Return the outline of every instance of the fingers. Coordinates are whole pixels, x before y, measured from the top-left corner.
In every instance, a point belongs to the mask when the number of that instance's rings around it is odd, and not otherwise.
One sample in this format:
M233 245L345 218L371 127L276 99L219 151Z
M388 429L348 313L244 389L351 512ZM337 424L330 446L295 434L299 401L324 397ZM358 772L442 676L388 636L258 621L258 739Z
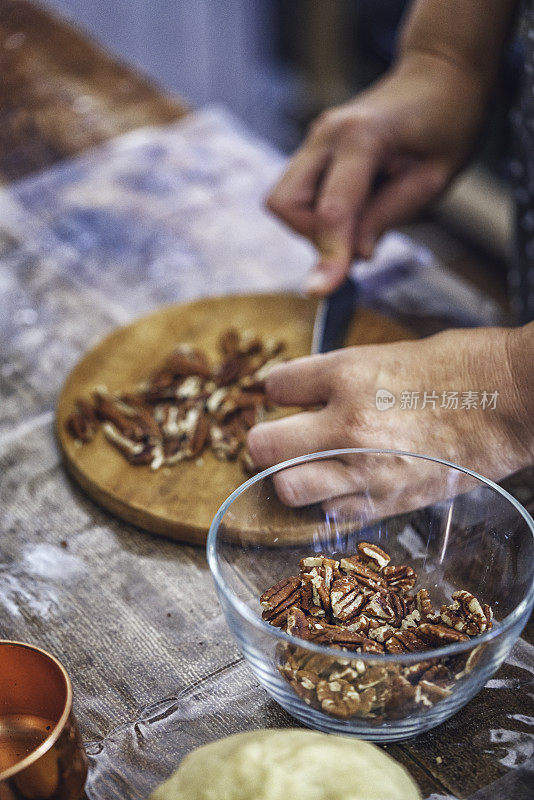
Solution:
M338 432L333 428L331 416L325 408L318 411L307 411L281 419L256 425L249 431L247 439L247 447L253 461L257 467L265 468L298 456L322 450L327 450L337 447L340 438Z
M281 364L274 368L267 379L266 388L269 398L279 405L313 405L322 403L328 400L331 390L331 379L330 364L335 358L334 353L300 358Z
M436 163L430 164L426 163L412 166L406 171L390 179L370 200L363 214L355 242L355 249L363 254L371 253L379 237L390 228L410 218L427 203L438 195L445 188L448 178L442 166Z
M349 139L338 145L319 188L316 204L315 230L313 237L319 252L319 261L315 269L308 278L307 287L311 293L321 295L331 292L342 283L349 270L354 254L354 243L359 224L360 215L369 197L378 167L379 155L377 149L365 138L360 141Z
M272 190L266 201L267 207L296 231L310 238L313 234L315 222L315 203L317 188L328 161L328 147L323 143L307 141L293 157L281 179Z
M294 508L327 500L331 502L337 497L358 494L364 487L364 477L339 460L329 459L323 460L300 465L287 469L274 476L274 482L277 494L282 502Z
M323 115L314 126L304 145L293 158L287 170L268 198L267 206L292 227L313 241L319 252L319 262L307 281L307 291L320 296L331 292L341 284L349 269L354 253L354 242L360 215L369 195L382 155L382 146L370 130L368 121L364 118L346 116L346 112L334 110Z

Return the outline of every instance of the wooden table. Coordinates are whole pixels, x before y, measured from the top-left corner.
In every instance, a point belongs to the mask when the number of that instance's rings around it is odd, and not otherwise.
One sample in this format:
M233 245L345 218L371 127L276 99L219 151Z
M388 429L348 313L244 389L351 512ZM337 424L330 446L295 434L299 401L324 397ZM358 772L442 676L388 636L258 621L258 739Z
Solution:
M226 629L210 583L203 551L147 536L95 509L65 477L53 446L50 396L32 401L31 413L12 412L11 427L0 428L0 501L5 515L0 557L0 632L3 636L31 640L52 650L65 662L72 676L78 699L77 711L93 766L87 794L91 799L141 797L147 757L157 776L156 753L162 746L162 726L172 721L174 752L162 757L161 776L194 744L246 728L293 725L293 721L260 689L249 674ZM0 176L6 184L141 125L175 121L187 112L186 105L159 92L151 83L115 60L69 26L28 2L0 0ZM504 665L497 677L504 688L486 688L464 710L437 729L413 741L386 748L415 776L425 797L527 798L533 772L510 769L518 755L513 742L522 742L527 761L532 734L532 677L520 660L531 658L534 628L531 621L514 666ZM26 348L20 369L3 372L7 401L32 393L32 376L40 367L27 356L31 345L10 341L7 354ZM36 289L35 274L46 275L47 263L34 254L26 256L22 287L38 297L45 277ZM105 314L58 281L57 290L97 327ZM115 765L137 748L140 755L139 773L122 774ZM3 253L16 254L19 243L5 236ZM93 99L99 113L87 113L86 97ZM119 597L124 611L109 611ZM525 492L525 479L516 486L517 493ZM116 653L127 654L128 662L122 664ZM93 619L87 621L84 608L92 609ZM465 259L463 245L452 243Z

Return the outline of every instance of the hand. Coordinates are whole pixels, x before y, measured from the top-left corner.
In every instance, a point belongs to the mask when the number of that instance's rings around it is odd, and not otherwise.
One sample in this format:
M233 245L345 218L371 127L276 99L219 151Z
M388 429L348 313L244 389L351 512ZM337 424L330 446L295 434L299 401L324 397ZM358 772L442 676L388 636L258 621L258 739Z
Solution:
M261 469L306 453L339 448L358 447L397 449L444 458L495 480L534 462L533 370L531 353L534 343L534 324L523 329L487 329L447 331L420 341L348 348L323 355L301 358L276 367L267 380L267 394L277 404L316 407L275 421L258 424L249 432L248 447L254 463ZM402 492L404 508L395 507L395 512L443 497L443 487L425 484L421 461L408 473L401 459L394 470L370 469L365 475L351 459L333 460L298 466L274 479L280 499L290 507L319 502L327 509L340 499L352 503L367 489L385 502L383 513ZM480 401L483 392L497 393L494 407L462 409L462 392L477 392ZM386 411L377 410L375 400L377 389L387 389L396 396L396 406ZM418 408L410 410L402 407L401 392L419 392ZM443 392L457 391L459 396L458 409L441 408ZM424 392L438 396L435 409L430 402L422 409Z
M406 55L396 69L377 85L346 104L325 113L313 124L310 133L267 200L268 207L294 229L313 241L319 252L319 262L308 279L308 291L319 295L327 294L341 284L354 257L370 258L377 239L384 231L411 216L442 193L468 157L481 122L485 104L485 94L476 75L446 59L424 53ZM375 188L379 177L382 185Z

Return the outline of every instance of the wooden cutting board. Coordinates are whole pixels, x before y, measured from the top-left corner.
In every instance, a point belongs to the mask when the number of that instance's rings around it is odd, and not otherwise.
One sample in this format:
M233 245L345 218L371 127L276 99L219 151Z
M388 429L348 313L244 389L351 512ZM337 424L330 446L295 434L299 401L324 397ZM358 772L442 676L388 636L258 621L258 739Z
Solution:
M189 342L203 350L215 361L219 358L217 343L220 333L230 326L253 331L263 337L281 338L286 342L289 357L305 356L310 350L316 301L293 294L260 294L211 298L164 308L112 333L83 357L68 377L59 397L56 419L58 440L69 472L92 499L122 519L149 531L182 541L204 544L211 520L224 499L246 479L238 462L220 462L208 451L199 459L152 471L148 466L131 466L107 441L100 430L91 443L79 447L66 432L65 423L78 397L89 397L94 387L103 384L113 391L125 391L133 388L153 372L179 342ZM369 310L359 309L354 316L346 344L370 344L414 337L406 329L385 317Z

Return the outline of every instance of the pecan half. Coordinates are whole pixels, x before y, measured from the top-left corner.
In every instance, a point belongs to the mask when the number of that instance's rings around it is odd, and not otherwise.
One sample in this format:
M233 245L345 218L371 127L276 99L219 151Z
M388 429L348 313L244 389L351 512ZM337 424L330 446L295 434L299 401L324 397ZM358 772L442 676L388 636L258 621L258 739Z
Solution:
M387 588L386 582L377 572L362 564L358 556L353 556L348 558L344 558L340 560L340 567L348 574L355 578L362 590L375 591Z
M331 587L330 597L332 613L333 617L348 626L357 618L359 613L366 601L365 595L361 592L359 584L353 577L348 576L334 581Z
M365 542L360 542L357 547L359 556L362 562L375 571L381 571L390 562L391 558L386 552L376 545Z
M409 629L410 630L396 631L389 640L386 641L385 645L387 650L391 652L391 648L393 647L393 641L399 644L404 652L421 652L428 649L428 645L417 634L417 630Z
M324 617L326 613L320 601L315 604L314 597L313 576L309 573L301 573L301 608L307 613L315 617Z
M403 619L407 614L407 610L406 605L403 599L393 591L387 592L381 591L374 594L367 603L363 612L370 616L377 617L399 627Z
M381 571L386 581L389 588L397 591L406 592L413 588L417 580L417 576L415 572L410 566L404 565L397 566L387 566Z
M260 602L264 610L261 617L277 627L282 627L286 622L289 608L298 602L300 595L300 578L297 576L291 576L280 581L261 595Z
M491 628L492 626L492 614L489 606L483 607L475 596L464 590L453 592L452 597L454 602L448 606L442 606L440 612L441 619L445 624L450 626L456 630L464 632L470 635L477 635Z
M447 626L442 624L422 623L416 629L417 636L432 647L437 647L456 642L466 641L470 638L464 634L454 630Z

